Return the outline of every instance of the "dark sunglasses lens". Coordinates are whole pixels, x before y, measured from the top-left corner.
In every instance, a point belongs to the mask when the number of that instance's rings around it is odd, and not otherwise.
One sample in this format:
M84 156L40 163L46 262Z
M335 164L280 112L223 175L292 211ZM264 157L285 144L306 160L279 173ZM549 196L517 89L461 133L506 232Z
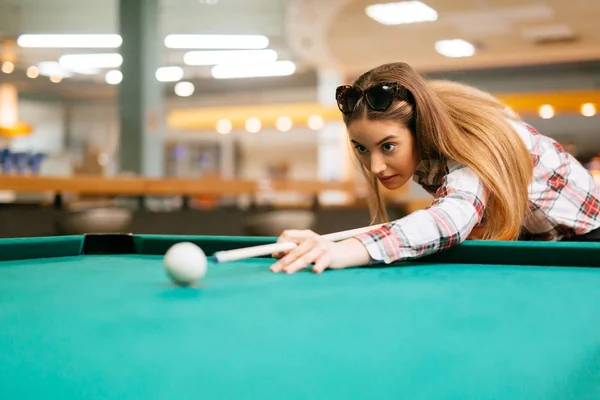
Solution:
M369 89L366 94L367 100L371 107L375 110L379 111L383 111L387 109L391 104L395 95L392 93L392 89L388 86L376 86Z
M338 100L338 106L342 112L352 112L357 103L361 97L361 93L355 89L351 88L344 88L339 91L337 98Z

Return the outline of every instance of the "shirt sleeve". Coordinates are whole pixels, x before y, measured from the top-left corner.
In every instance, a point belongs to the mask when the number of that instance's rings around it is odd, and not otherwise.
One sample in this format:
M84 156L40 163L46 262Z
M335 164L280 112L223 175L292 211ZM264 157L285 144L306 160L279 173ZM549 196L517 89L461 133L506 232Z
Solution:
M482 221L487 197L486 191L481 182L472 170L456 162L449 162L446 167L446 172L441 187L436 191L434 200L432 205L425 209L414 212L407 216L356 237L367 249L373 261L389 263L396 261L413 259L445 249L460 243L466 239L476 225Z

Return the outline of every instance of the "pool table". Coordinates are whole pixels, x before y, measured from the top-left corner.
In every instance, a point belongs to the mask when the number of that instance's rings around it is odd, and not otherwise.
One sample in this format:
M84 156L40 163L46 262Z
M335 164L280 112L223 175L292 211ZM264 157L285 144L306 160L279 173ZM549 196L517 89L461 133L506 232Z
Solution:
M333 271L318 275L307 270L292 275L270 273L268 257L218 264L211 258L207 276L195 287L177 287L169 281L162 264L162 254L177 241L194 241L210 256L216 251L274 242L274 238L131 235L86 235L0 240L0 399L323 399L411 399L544 400L600 398L600 268L600 244L589 243L480 242L472 240L438 254L410 262Z

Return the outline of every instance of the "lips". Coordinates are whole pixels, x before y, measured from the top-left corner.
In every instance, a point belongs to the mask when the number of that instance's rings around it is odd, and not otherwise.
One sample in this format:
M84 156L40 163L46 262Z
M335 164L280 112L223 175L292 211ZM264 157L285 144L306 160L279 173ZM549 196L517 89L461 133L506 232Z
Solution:
M392 181L397 175L391 175L389 176L378 176L378 179L383 183L388 183Z

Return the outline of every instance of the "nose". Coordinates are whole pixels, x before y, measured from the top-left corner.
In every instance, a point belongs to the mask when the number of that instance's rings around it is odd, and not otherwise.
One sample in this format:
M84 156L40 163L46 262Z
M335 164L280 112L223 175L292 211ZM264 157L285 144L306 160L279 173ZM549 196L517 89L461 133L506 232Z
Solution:
M370 165L370 169L373 174L378 175L385 171L387 167L385 163L383 162L382 158L376 155L372 155L374 156L371 156Z

